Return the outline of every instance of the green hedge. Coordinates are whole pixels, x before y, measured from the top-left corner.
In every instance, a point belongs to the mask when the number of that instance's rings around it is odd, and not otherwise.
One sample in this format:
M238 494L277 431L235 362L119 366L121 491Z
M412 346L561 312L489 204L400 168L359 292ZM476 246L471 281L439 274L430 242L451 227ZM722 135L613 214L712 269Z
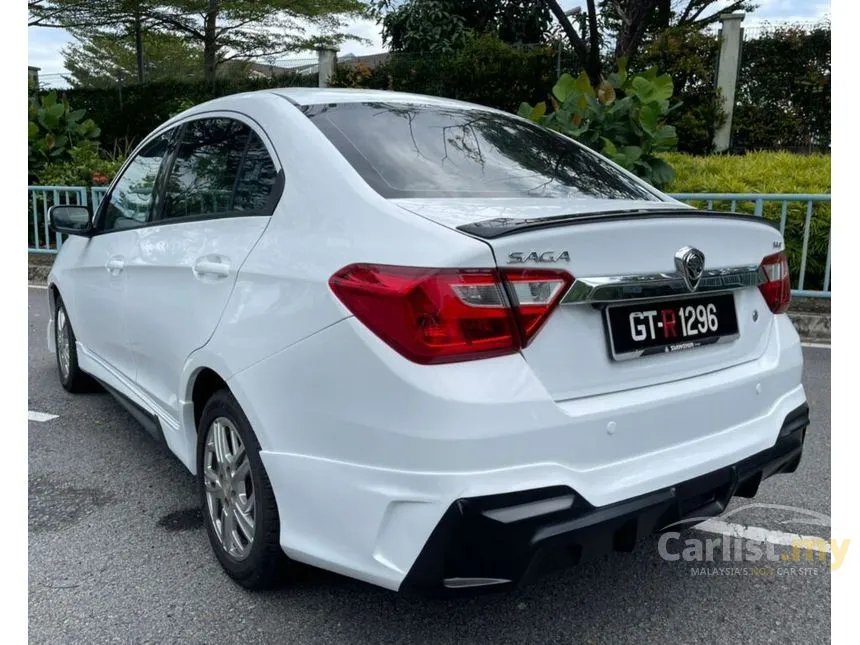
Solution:
M670 193L780 193L829 194L831 190L831 155L815 154L803 155L780 152L758 152L735 156L694 156L678 153L663 155L677 172L677 177L665 190ZM804 289L823 289L827 249L830 232L831 207L829 203L814 203L809 242ZM796 287L801 263L803 234L807 208L807 202L789 202L786 221L785 238L793 280L792 284ZM764 216L776 222L780 221L782 207L780 203L765 203ZM737 203L737 211L753 213L754 201ZM729 210L730 204L726 202L714 202L714 210ZM705 202L693 204L699 207L707 207Z
M189 107L225 95L276 87L298 86L313 87L318 86L318 75L312 74L264 78L236 79L232 78L218 79L215 84L204 82L164 81L113 88L73 88L61 92L76 109L85 109L87 117L93 119L101 129L100 139L104 148L110 150L118 143L123 149L135 144L174 114Z
M768 148L790 149L795 151L828 150L831 138L831 30L828 22L809 30L789 26L769 30L755 38L744 41L732 127L732 150L738 152Z
M743 43L732 128L732 151L737 152L767 149L779 149L803 152L827 150L830 139L831 86L830 25L826 22L809 29L790 26L768 29ZM672 124L677 127L680 151L706 155L711 150L716 124L723 118L714 89L714 76L719 50L719 35L686 29L670 29L646 44L630 63L631 68L645 68L653 64L670 75L675 83L675 94L684 104L673 115Z

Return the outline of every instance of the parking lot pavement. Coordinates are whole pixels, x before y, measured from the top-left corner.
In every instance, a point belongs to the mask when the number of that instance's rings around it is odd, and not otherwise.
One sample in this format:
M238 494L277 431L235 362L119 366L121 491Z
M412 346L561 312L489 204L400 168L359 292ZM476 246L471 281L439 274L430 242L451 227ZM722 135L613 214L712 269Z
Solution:
M166 449L159 446L106 394L70 396L58 384L54 359L45 346L47 304L44 290L30 289L29 410L58 417L29 421L29 636L32 643L352 643L356 642L623 643L663 642L702 643L829 643L831 573L826 562L723 561L721 545L713 549L714 561L668 561L660 557L657 538L645 540L633 554L618 554L547 576L516 592L452 601L411 600L344 577L304 567L297 570L295 583L273 592L251 593L236 586L220 571L201 526L192 477ZM830 350L807 348L805 382L813 419L798 472L766 480L755 502L794 508L743 508L726 521L772 531L829 537L829 526L809 519L800 525L805 511L830 515ZM701 543L718 535L694 530L681 538ZM789 556L790 547L774 547L778 556ZM731 504L730 512L750 501ZM678 540L670 551L681 553Z

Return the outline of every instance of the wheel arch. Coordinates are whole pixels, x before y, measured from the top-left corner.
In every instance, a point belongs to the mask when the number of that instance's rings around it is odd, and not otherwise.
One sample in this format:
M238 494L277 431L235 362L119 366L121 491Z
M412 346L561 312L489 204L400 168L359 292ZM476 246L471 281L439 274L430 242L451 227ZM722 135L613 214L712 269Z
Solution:
M214 393L222 389L230 390L226 380L215 370L209 367L200 367L192 376L192 380L189 384L189 391L190 395L188 399L192 403L193 421L193 426L196 433L205 405Z
M211 395L218 389L227 389L233 396L245 414L262 446L268 445L262 427L249 398L235 379L235 372L224 359L223 354L212 350L208 344L194 353L186 360L178 390L181 394L180 407L180 425L184 444L183 451L187 458L182 460L192 473L196 473L196 448L198 436L197 427L203 408Z

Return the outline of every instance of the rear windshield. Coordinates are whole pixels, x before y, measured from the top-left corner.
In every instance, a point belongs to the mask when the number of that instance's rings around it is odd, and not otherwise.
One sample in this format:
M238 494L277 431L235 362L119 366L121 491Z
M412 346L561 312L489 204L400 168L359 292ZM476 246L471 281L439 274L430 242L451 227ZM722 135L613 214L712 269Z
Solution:
M437 197L590 197L660 201L656 195L615 169L599 156L583 147L533 124L500 113L453 107L398 103L345 103L307 106L303 110L372 188L386 198Z

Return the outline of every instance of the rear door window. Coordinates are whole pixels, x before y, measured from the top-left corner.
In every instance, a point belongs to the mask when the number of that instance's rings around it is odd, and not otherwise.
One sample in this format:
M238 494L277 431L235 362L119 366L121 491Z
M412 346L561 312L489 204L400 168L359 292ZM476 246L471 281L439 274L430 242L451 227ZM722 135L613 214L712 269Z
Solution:
M274 164L263 142L257 134L252 131L245 153L237 181L233 205L234 209L240 211L261 211L265 208L274 189L277 179L277 172Z
M165 184L162 220L191 218L195 219L247 214L260 214L266 209L277 180L276 168L261 139L249 126L237 120L221 117L195 120L186 123L177 149L170 174Z

